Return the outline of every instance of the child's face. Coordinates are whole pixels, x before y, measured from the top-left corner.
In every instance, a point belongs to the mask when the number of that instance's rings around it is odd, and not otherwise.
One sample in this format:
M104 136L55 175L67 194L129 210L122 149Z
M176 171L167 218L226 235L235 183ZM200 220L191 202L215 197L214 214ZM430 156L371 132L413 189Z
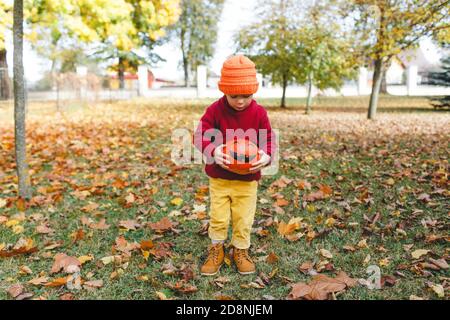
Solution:
M246 109L250 104L252 100L253 95L226 95L227 100L229 105L234 109L238 111L240 111Z

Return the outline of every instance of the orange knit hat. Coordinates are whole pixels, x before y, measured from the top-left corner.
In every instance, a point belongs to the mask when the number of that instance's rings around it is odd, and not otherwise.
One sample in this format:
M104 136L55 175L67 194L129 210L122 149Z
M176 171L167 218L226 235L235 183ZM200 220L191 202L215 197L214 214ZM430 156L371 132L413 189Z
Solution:
M256 73L255 64L248 58L242 55L237 55L229 58L225 61L221 70L221 77L218 84L219 90L225 94L253 94L257 92L259 84L256 77Z

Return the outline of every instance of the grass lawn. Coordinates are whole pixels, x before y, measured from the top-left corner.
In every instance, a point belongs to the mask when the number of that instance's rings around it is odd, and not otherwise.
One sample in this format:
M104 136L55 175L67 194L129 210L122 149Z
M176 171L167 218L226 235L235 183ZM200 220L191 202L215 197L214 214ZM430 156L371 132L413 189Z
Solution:
M337 299L449 299L450 276L446 262L449 258L449 223L450 205L448 188L450 120L450 112L433 110L427 99L381 96L378 116L374 121L366 121L367 97L349 98L317 98L312 115L304 115L304 100L288 99L288 109L280 110L277 99L258 101L267 107L272 124L280 133L280 165L277 175L263 177L259 186L259 200L252 238L251 254L257 262L257 274L240 277L233 264L225 265L216 277L202 277L197 273L209 242L206 232L209 202L206 176L200 164L177 166L170 160L172 130L178 128L192 129L211 100L135 100L126 102L81 104L69 101L56 113L54 103L30 103L27 121L28 154L34 198L27 204L17 199L14 153L12 104L0 103L0 252L14 252L14 248L35 251L0 258L0 299L12 299L11 287L17 284L18 291L43 299L287 299L294 283L308 283L315 272L333 277L341 270L353 279L368 279L368 266L379 266L383 284L381 290L371 290L362 283L333 295ZM65 283L70 275L64 270L52 270L57 253L78 258L81 280L72 290ZM279 233L281 222L295 224L287 237ZM310 271L301 272L298 266L310 264ZM319 199L312 199L319 189L324 191Z

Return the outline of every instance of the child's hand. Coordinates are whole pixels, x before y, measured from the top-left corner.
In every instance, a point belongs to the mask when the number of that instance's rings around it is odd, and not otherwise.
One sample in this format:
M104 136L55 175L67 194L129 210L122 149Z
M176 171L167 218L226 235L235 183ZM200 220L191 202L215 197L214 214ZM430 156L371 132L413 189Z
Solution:
M263 150L259 150L259 153L261 157L257 162L255 162L249 170L252 172L257 171L266 166L270 163L271 157L264 152Z
M214 158L216 163L223 168L228 170L229 169L226 165L231 163L231 157L227 154L223 153L223 150L224 144L221 145L215 148L214 153Z

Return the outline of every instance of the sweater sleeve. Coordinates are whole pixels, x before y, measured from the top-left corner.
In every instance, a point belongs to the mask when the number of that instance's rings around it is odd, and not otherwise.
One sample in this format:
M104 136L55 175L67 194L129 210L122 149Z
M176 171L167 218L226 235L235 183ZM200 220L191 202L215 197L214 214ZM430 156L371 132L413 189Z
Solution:
M194 145L207 159L211 160L216 146L214 145L215 138L215 134L218 131L215 127L215 113L214 108L210 105L200 120L193 137L193 141Z
M265 109L263 109L260 124L260 129L266 130L266 135L263 134L261 137L261 141L259 141L259 148L261 149L271 157L271 161L273 161L273 158L276 153L276 149L277 147L276 142L276 138L275 133L272 129L270 121L268 117L267 112Z

